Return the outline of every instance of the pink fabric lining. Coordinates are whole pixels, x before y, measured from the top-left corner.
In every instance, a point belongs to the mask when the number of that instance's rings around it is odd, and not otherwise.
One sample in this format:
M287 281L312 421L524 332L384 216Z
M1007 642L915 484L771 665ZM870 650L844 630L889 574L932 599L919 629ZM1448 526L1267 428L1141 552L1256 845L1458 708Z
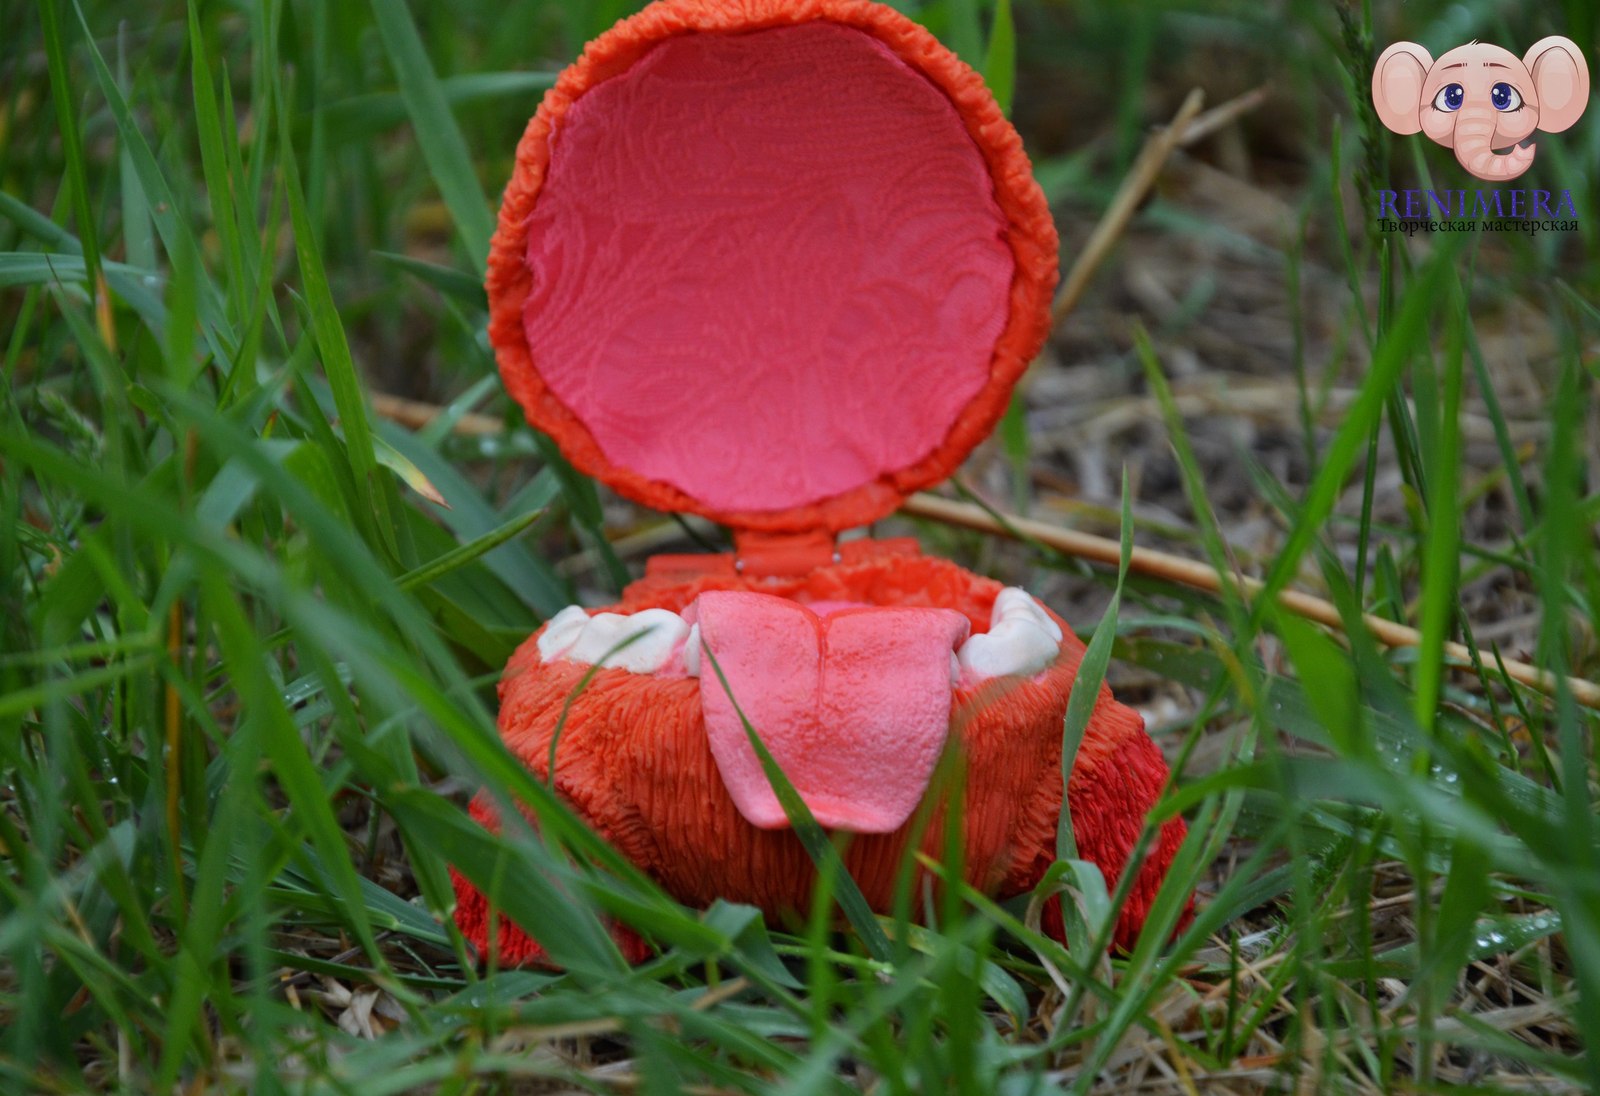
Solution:
M549 172L529 223L527 261L534 280L523 314L532 359L555 396L584 421L609 461L682 490L712 509L774 511L820 501L912 465L933 451L984 384L1005 316L1014 263L985 163L946 96L872 37L850 28L820 23L734 35L700 34L674 38L576 100L552 139Z

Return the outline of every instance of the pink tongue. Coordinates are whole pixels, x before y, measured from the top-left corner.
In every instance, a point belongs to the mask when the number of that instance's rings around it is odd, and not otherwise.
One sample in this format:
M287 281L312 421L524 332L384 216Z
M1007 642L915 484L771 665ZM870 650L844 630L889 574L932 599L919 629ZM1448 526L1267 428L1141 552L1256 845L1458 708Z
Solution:
M955 611L930 608L833 608L824 619L795 601L751 592L719 591L701 594L697 605L701 639L728 681L725 689L710 658L701 657L701 696L710 744L724 783L741 814L756 827L775 830L788 822L766 778L727 690L822 826L863 833L889 833L903 825L922 798L947 735L951 700L950 655L970 630L966 618Z

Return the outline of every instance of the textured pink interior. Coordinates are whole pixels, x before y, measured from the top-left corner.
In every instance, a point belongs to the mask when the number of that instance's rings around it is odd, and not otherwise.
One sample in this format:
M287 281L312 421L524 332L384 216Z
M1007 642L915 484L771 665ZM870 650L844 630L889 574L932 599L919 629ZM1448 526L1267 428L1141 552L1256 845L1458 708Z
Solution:
M1014 264L985 162L945 95L866 33L818 23L732 35L689 35L669 40L577 100L553 136L549 171L528 226L527 260L534 279L523 320L534 363L556 397L584 421L607 459L725 510L775 510L820 501L915 463L931 453L988 377L991 354L1003 325Z

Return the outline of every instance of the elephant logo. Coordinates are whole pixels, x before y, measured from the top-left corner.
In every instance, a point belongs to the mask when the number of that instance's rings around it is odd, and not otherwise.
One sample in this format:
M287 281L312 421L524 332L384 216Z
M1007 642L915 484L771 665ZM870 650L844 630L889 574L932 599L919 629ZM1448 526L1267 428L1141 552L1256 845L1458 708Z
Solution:
M1566 130L1578 120L1586 108L1590 92L1589 70L1582 51L1571 39L1551 35L1534 44L1522 58L1499 46L1475 41L1450 50L1435 61L1424 47L1410 42L1395 42L1379 56L1372 79L1372 97L1380 120L1389 129L1404 136L1421 131L1438 144L1453 149L1459 164L1474 177L1490 181L1510 180L1524 173L1534 160L1536 145L1522 143L1537 129L1551 134Z

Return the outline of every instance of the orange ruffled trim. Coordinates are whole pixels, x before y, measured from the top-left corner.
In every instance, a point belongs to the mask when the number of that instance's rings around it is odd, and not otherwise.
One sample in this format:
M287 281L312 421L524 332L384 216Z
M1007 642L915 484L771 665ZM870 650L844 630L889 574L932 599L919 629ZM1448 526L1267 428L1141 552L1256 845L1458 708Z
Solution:
M836 531L869 523L893 511L907 494L946 479L991 431L1007 407L1012 388L1039 349L1048 331L1050 302L1058 279L1058 235L1018 134L1003 115L980 76L920 26L889 7L860 0L658 0L594 40L547 93L519 143L513 176L507 185L490 254L486 284L490 305L489 333L507 389L536 427L553 437L571 464L626 496L658 510L697 513L734 528L771 532ZM545 385L527 346L522 315L532 278L525 262L527 225L548 167L551 134L578 97L601 82L626 70L653 46L675 35L759 30L825 20L871 34L948 96L989 166L997 202L1008 222L1007 241L1015 260L1008 318L994 349L988 382L960 415L941 444L915 464L820 502L777 511L724 511L704 505L681 490L608 461L589 430Z

